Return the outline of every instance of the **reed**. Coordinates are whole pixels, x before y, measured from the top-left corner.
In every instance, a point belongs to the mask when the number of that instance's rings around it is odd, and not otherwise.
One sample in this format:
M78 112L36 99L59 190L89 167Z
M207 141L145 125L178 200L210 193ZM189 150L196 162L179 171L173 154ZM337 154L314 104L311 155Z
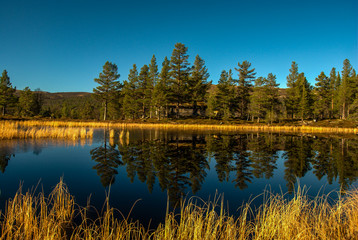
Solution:
M2 121L15 126L30 127L40 126L58 128L62 127L71 128L85 127L90 128L112 128L129 129L133 128L148 129L182 130L201 130L205 131L209 130L222 131L244 131L265 132L288 133L320 133L343 134L358 134L358 128L323 127L307 126L285 126L263 125L237 124L239 125L199 124L187 124L165 123L138 123L116 122L98 122L90 121L86 122L64 121L52 121L31 120L27 121Z
M93 129L88 129L84 127L56 127L46 126L46 124L40 125L42 124L36 125L29 125L25 122L11 121L0 121L0 140L9 139L23 139L30 138L34 139L43 138L60 138L74 140L81 139L92 138L93 134Z
M358 190L354 189L347 193L344 197L340 196L335 202L329 201L330 194L314 198L309 197L305 188L298 187L292 199L288 199L285 195L266 192L262 194L263 200L262 205L255 209L248 203L241 207L237 216L230 215L225 209L222 198L207 202L193 198L187 201L183 201L179 214L167 211L165 221L153 230L146 229L137 221L130 221L129 217L115 218L116 210L110 207L107 200L104 212L96 219L87 218L89 207L79 207L75 202L62 180L61 180L49 196L45 197L43 193L35 195L33 190L23 193L21 187L12 200L8 200L0 221L1 233L0 239L137 239L246 239L357 239L358 233ZM80 217L80 221L73 220Z

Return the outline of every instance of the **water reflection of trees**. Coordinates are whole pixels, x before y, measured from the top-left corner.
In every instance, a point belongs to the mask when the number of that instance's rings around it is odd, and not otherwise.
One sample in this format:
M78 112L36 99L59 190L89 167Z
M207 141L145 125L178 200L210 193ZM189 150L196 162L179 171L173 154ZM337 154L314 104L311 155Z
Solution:
M139 180L147 184L149 191L153 191L153 186L157 177L160 187L163 191L167 189L171 201L177 202L189 186L194 193L200 189L209 168L208 162L205 155L205 142L203 138L198 139L197 136L192 136L192 139L180 140L176 137L157 140L142 140L119 146L119 150L126 168L128 177L133 181L137 173Z
M15 156L14 152L12 148L5 147L1 147L0 150L0 169L2 173L4 173L6 168L8 166L8 162L12 159L10 158Z
M272 178L277 167L279 155L282 159L284 168L284 179L290 192L298 178L303 178L310 170L319 180L326 177L329 184L336 180L345 189L356 180L358 175L358 141L339 138L321 138L306 136L279 135L270 133L230 135L226 134L192 135L181 135L173 134L160 134L160 137L149 137L144 133L134 140L120 141L118 147L108 144L106 140L103 145L91 151L92 158L98 162L94 168L101 177L102 184L106 186L114 182L115 175L118 173L117 168L124 163L128 178L133 182L137 176L141 182L145 182L151 193L157 180L162 191L168 191L170 200L175 202L190 189L194 193L200 189L206 178L211 159L215 159L215 168L219 182L231 182L240 189L244 189L257 178L268 179Z
M100 180L103 186L106 187L114 183L115 177L118 173L117 168L123 164L120 158L119 152L116 148L116 146L111 144L107 143L107 134L105 130L104 135L104 140L103 144L91 150L90 152L92 159L98 163L92 168L97 171L97 175L100 175Z

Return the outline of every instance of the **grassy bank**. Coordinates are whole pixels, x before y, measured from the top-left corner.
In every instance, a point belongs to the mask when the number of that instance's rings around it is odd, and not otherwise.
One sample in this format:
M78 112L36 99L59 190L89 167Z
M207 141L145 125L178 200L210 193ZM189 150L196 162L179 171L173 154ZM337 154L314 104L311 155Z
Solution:
M257 209L252 209L248 203L240 208L238 217L231 216L225 210L221 201L211 202L205 204L200 207L190 201L183 203L179 216L172 213L167 213L164 223L153 229L146 229L138 222L134 222L125 217L118 219L113 216L116 210L107 205L103 213L95 220L87 219L87 208L79 207L63 182L61 181L47 198L41 193L37 195L30 192L22 193L21 188L13 199L8 200L5 211L2 215L1 222L1 239L291 239L357 239L358 231L356 227L358 223L358 190L354 189L333 203L327 202L328 196L310 199L302 189L298 189L292 200L286 200L284 196L265 193L263 204Z
M236 124L207 124L203 123L199 124L188 123L186 122L150 123L144 122L140 123L124 122L106 122L84 121L68 121L36 120L27 120L25 121L1 121L0 124L16 125L17 129L22 128L38 127L61 128L70 128L74 129L83 128L102 128L106 127L113 128L127 128L160 129L191 130L200 130L204 131L208 130L223 131L246 131L261 132L294 133L311 133L354 134L358 134L358 127L342 127L338 124L326 127L321 125L304 125L298 126L293 124L281 126L279 125L251 124L246 123Z

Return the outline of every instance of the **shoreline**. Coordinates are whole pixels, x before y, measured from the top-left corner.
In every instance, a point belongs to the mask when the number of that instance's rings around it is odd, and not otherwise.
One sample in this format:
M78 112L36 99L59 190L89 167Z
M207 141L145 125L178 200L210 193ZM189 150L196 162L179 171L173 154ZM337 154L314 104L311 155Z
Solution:
M337 126L329 127L323 126L303 125L299 126L295 125L277 125L255 124L242 123L234 124L229 124L199 123L171 122L166 123L156 122L126 122L110 121L104 122L98 121L52 120L38 119L40 120L1 120L0 124L4 124L9 123L16 124L21 127L51 127L55 128L60 127L72 127L77 128L77 127L100 128L131 128L150 129L181 130L220 131L237 131L260 132L287 133L308 133L341 134L358 134L358 127L341 127Z

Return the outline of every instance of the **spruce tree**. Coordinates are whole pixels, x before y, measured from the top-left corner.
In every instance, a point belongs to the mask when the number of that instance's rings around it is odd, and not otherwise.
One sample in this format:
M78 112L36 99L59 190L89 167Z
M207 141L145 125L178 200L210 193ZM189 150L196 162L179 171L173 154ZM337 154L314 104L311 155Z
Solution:
M339 85L337 85L338 79L335 68L332 68L329 78L329 96L330 104L329 117L332 118L333 118L336 112L337 107L338 93Z
M33 116L34 114L33 110L34 110L35 101L33 92L31 91L29 87L25 87L25 89L20 92L19 100L18 104L19 108L19 115L24 117L27 116Z
M314 104L314 113L320 117L322 119L328 116L331 103L330 83L329 78L323 73L325 72L321 72L319 76L315 79L316 81L314 92L315 99Z
M252 69L248 69L251 67L251 63L247 61L243 61L242 63L238 62L238 68L234 69L239 72L238 73L239 78L240 79L236 80L238 86L237 89L238 90L237 94L237 98L239 110L239 115L241 119L247 118L248 116L248 108L250 95L252 84L252 82L255 77L256 73L254 68Z
M207 91L211 84L211 82L207 82L207 80L210 76L207 69L205 65L205 62L198 54L195 59L194 63L188 83L190 100L191 100L193 107L193 116L197 116L197 103L199 102L203 102L205 98Z
M6 70L5 69L2 73L2 75L0 78L0 105L2 108L2 115L4 116L6 112L6 108L16 103L17 101L17 97L15 96L16 88L13 88L11 82L10 83L10 78Z
M269 73L266 79L265 85L264 87L265 91L264 96L265 102L264 106L266 119L267 120L272 124L272 123L277 116L280 114L279 103L280 105L278 88L279 84L276 81L276 76L271 73Z
M220 115L221 117L222 115L223 120L227 120L235 115L235 89L232 77L232 71L226 72L228 71L223 70L221 73L220 78L217 85L217 109Z
M153 55L151 61L149 65L149 77L151 81L153 86L153 90L151 98L149 114L150 116L148 117L152 118L153 114L153 113L158 112L158 109L156 109L154 101L154 96L155 98L154 91L155 87L158 83L159 79L158 78L159 74L158 70L158 66L157 64L155 55Z
M137 69L136 64L133 64L133 68L132 69L131 68L128 76L128 80L124 82L123 93L124 98L123 99L123 112L126 118L130 118L134 119L138 117L138 112L140 111L139 94L138 90L139 86L138 72Z
M293 120L294 116L294 115L297 111L298 104L299 102L298 89L298 85L297 83L299 74L298 70L298 66L296 62L293 61L291 65L290 73L287 77L287 84L286 82L287 88L287 92L285 102L287 114L290 115Z
M264 84L266 83L266 79L262 77L259 77L255 79L254 87L253 88L252 93L250 96L249 113L252 118L253 122L255 118L257 118L257 122L260 122L260 119L264 117L265 109L264 110L265 98L265 91Z
M170 63L166 56L162 64L162 68L157 82L154 88L153 95L152 103L156 110L156 114L159 120L163 116L167 117L168 115L168 106L169 102L168 95L168 91L169 89L168 84L170 80Z
M153 80L150 76L149 72L149 68L146 64L141 69L138 78L138 82L139 84L138 89L138 93L139 101L141 106L142 118L144 119L148 117L149 117L149 113L152 99L153 88L154 88L153 84Z
M312 110L311 105L312 107L312 102L311 87L309 83L304 75L304 73L300 73L297 80L297 85L299 93L298 94L298 113L300 117L302 122L305 119L309 116Z
M172 53L170 64L170 76L171 76L169 84L170 88L169 94L171 103L176 104L176 117L179 118L179 111L180 107L183 103L188 102L189 95L188 88L188 81L191 68L188 60L189 56L187 53L188 48L184 44L180 43L176 43L174 49Z
M118 74L118 69L117 65L107 61L104 65L103 67L103 71L99 74L99 77L93 80L99 84L99 86L93 89L95 96L96 97L102 101L104 108L104 112L103 119L106 120L108 107L108 104L113 101L117 100L116 97L118 97L119 92L122 87L122 84L118 81L117 80L120 76L120 74Z
M352 80L352 73L353 69L348 59L344 59L343 66L341 83L339 91L339 99L341 107L341 115L342 119L346 119L348 117L349 113L349 106L351 102L353 102L354 95L353 92L354 84Z

